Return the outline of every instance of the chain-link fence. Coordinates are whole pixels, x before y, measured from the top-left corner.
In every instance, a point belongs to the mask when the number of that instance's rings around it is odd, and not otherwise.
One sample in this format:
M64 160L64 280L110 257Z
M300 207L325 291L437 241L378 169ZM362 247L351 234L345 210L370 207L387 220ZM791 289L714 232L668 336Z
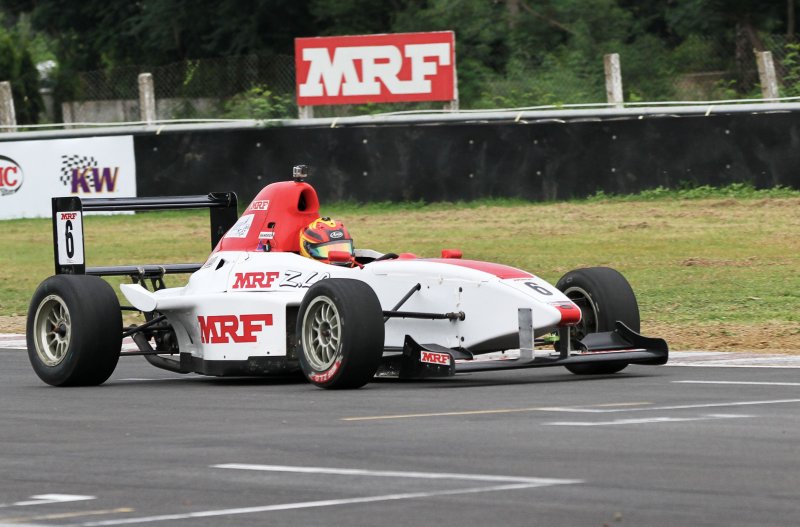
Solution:
M195 60L155 67L133 66L79 73L72 89L71 101L64 103L64 121L79 122L96 122L139 121L138 75L144 72L152 73L154 82L158 119L225 118L274 118L295 115L294 96L295 86L293 57L285 55L261 56L250 55L215 59Z
M77 76L70 101L63 105L64 122L114 122L139 120L138 74L145 72L153 74L158 119L221 118L296 118L294 57L286 55L244 56L190 61L157 67L135 66L81 73ZM752 49L741 39L725 42L702 37L691 37L674 49L633 44L619 50L626 102L691 101L751 98L760 96L756 62ZM538 67L512 68L504 75L459 71L462 109L492 109L607 102L602 59L552 54L544 57ZM314 116L331 117L408 110L441 110L445 103L404 103L314 107ZM772 51L778 79L793 79L792 42L782 35L760 36L765 49Z
M703 101L755 98L760 97L758 70L752 42L738 37L729 41L693 35L673 50L653 45L627 44L619 50L622 66L623 84L626 102ZM575 60L574 55L556 53L546 56L539 67L522 71L510 71L504 76L489 77L483 82L478 100L470 104L486 108L576 104L598 104L607 102L602 58L593 57L590 61ZM783 35L762 35L759 47L772 52L779 82L790 78L792 40Z

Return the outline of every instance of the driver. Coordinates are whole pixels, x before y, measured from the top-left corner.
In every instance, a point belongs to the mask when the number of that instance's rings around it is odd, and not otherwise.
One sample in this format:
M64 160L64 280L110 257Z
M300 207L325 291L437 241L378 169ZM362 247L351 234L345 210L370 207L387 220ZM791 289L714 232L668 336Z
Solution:
M354 254L353 241L342 222L328 217L320 217L310 223L300 231L300 255L326 263L348 266L352 265L352 258ZM331 262L329 258L330 251L341 251L349 253L351 261L345 262Z

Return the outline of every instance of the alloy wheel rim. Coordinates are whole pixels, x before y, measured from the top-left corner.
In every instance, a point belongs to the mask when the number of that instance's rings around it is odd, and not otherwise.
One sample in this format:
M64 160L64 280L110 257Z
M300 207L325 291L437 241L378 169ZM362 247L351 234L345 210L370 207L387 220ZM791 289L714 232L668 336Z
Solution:
M49 295L42 300L36 312L34 320L34 342L37 354L42 363L50 367L56 366L63 362L66 357L71 337L71 319L69 311L63 300L55 295Z
M581 321L576 325L571 328L572 339L580 340L590 333L599 331L598 312L597 306L588 292L582 288L573 286L565 290L564 294L580 309L582 314Z
M321 296L314 299L309 305L304 315L302 341L305 356L314 371L324 371L330 368L338 358L341 342L341 318L338 310L332 300L325 296Z

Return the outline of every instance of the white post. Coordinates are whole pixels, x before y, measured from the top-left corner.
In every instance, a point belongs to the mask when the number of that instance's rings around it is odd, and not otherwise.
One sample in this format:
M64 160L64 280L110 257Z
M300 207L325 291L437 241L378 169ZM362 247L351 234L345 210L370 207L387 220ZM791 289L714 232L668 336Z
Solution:
M150 126L156 119L156 107L153 78L150 73L143 73L138 76L139 99L140 107L140 120L145 122Z
M0 132L16 132L16 120L14 104L10 82L6 81L2 81L0 84L0 125L2 125Z
M309 119L314 118L313 106L298 106L298 119Z
M616 53L604 55L605 82L606 84L607 102L614 105L619 108L623 107L624 103L621 70L619 55Z
M779 97L778 84L772 55L770 51L760 52L756 51L756 57L760 82L761 86L762 96L765 99L775 99Z
M453 99L448 103L444 106L444 110L446 111L459 112L459 102L458 79L456 65L454 60L453 67ZM455 56L455 53L452 55Z

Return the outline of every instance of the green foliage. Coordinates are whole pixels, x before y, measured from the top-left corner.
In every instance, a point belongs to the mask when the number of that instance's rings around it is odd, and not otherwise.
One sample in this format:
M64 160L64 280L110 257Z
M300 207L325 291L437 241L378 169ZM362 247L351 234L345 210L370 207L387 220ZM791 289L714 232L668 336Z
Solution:
M505 41L507 34L504 22L504 5L499 2L486 2L466 0L430 0L426 2L398 2L405 5L396 12L390 29L394 32L431 31L453 30L456 36L456 47L459 97L464 108L475 107L474 101L480 98L486 79L495 77L502 71L506 58Z
M739 200L777 198L800 198L800 191L783 186L761 189L757 189L750 183L733 183L723 187L713 187L708 185L696 186L686 186L676 189L669 189L661 186L635 194L623 195L615 195L599 191L591 197L579 201L598 202L613 202L654 201L667 199L678 200L719 199L735 199Z
M19 26L13 26L9 29L2 26L4 20L0 17L0 81L9 81L11 85L17 123L22 124L34 124L39 122L39 115L44 111L44 105L39 90L39 75L32 56L30 42L27 35L21 32Z
M309 11L321 29L320 35L352 35L390 32L393 10L389 8L382 2L376 2L372 0L351 0L347 1L335 0L312 0L309 7Z
M724 69L730 66L720 59L724 56L720 51L714 40L702 35L691 34L673 50L671 54L671 59L677 70L683 72L703 72L714 71Z
M792 97L800 96L800 44L796 43L790 43L786 45L786 54L783 60L783 65L785 69L783 80L784 85L781 91L782 95Z
M79 95L75 72L116 69L134 65L154 66L227 56L292 54L294 37L415 31L450 30L455 31L461 108L506 107L606 102L602 60L605 53L620 53L626 101L718 97L733 98L749 94L753 84L753 57L740 51L757 47L759 35L788 31L785 0L686 0L666 2L658 0L391 0L387 2L324 0L199 0L189 3L179 0L143 0L136 2L119 2L44 0L0 0L0 10L28 24L14 39L28 40L27 48L36 62L49 53L42 30L56 40L57 69L55 90L58 101ZM797 49L788 49L789 94L798 94ZM201 68L185 87L185 97L210 97L195 93L206 77ZM369 107L359 108L371 112L405 108ZM340 115L353 109L338 109L321 112ZM724 71L726 75L686 75Z
M297 111L294 101L290 96L275 94L266 86L262 85L253 87L245 92L236 95L227 101L224 105L223 117L241 119L255 119L260 120L267 119L290 118L295 116Z

